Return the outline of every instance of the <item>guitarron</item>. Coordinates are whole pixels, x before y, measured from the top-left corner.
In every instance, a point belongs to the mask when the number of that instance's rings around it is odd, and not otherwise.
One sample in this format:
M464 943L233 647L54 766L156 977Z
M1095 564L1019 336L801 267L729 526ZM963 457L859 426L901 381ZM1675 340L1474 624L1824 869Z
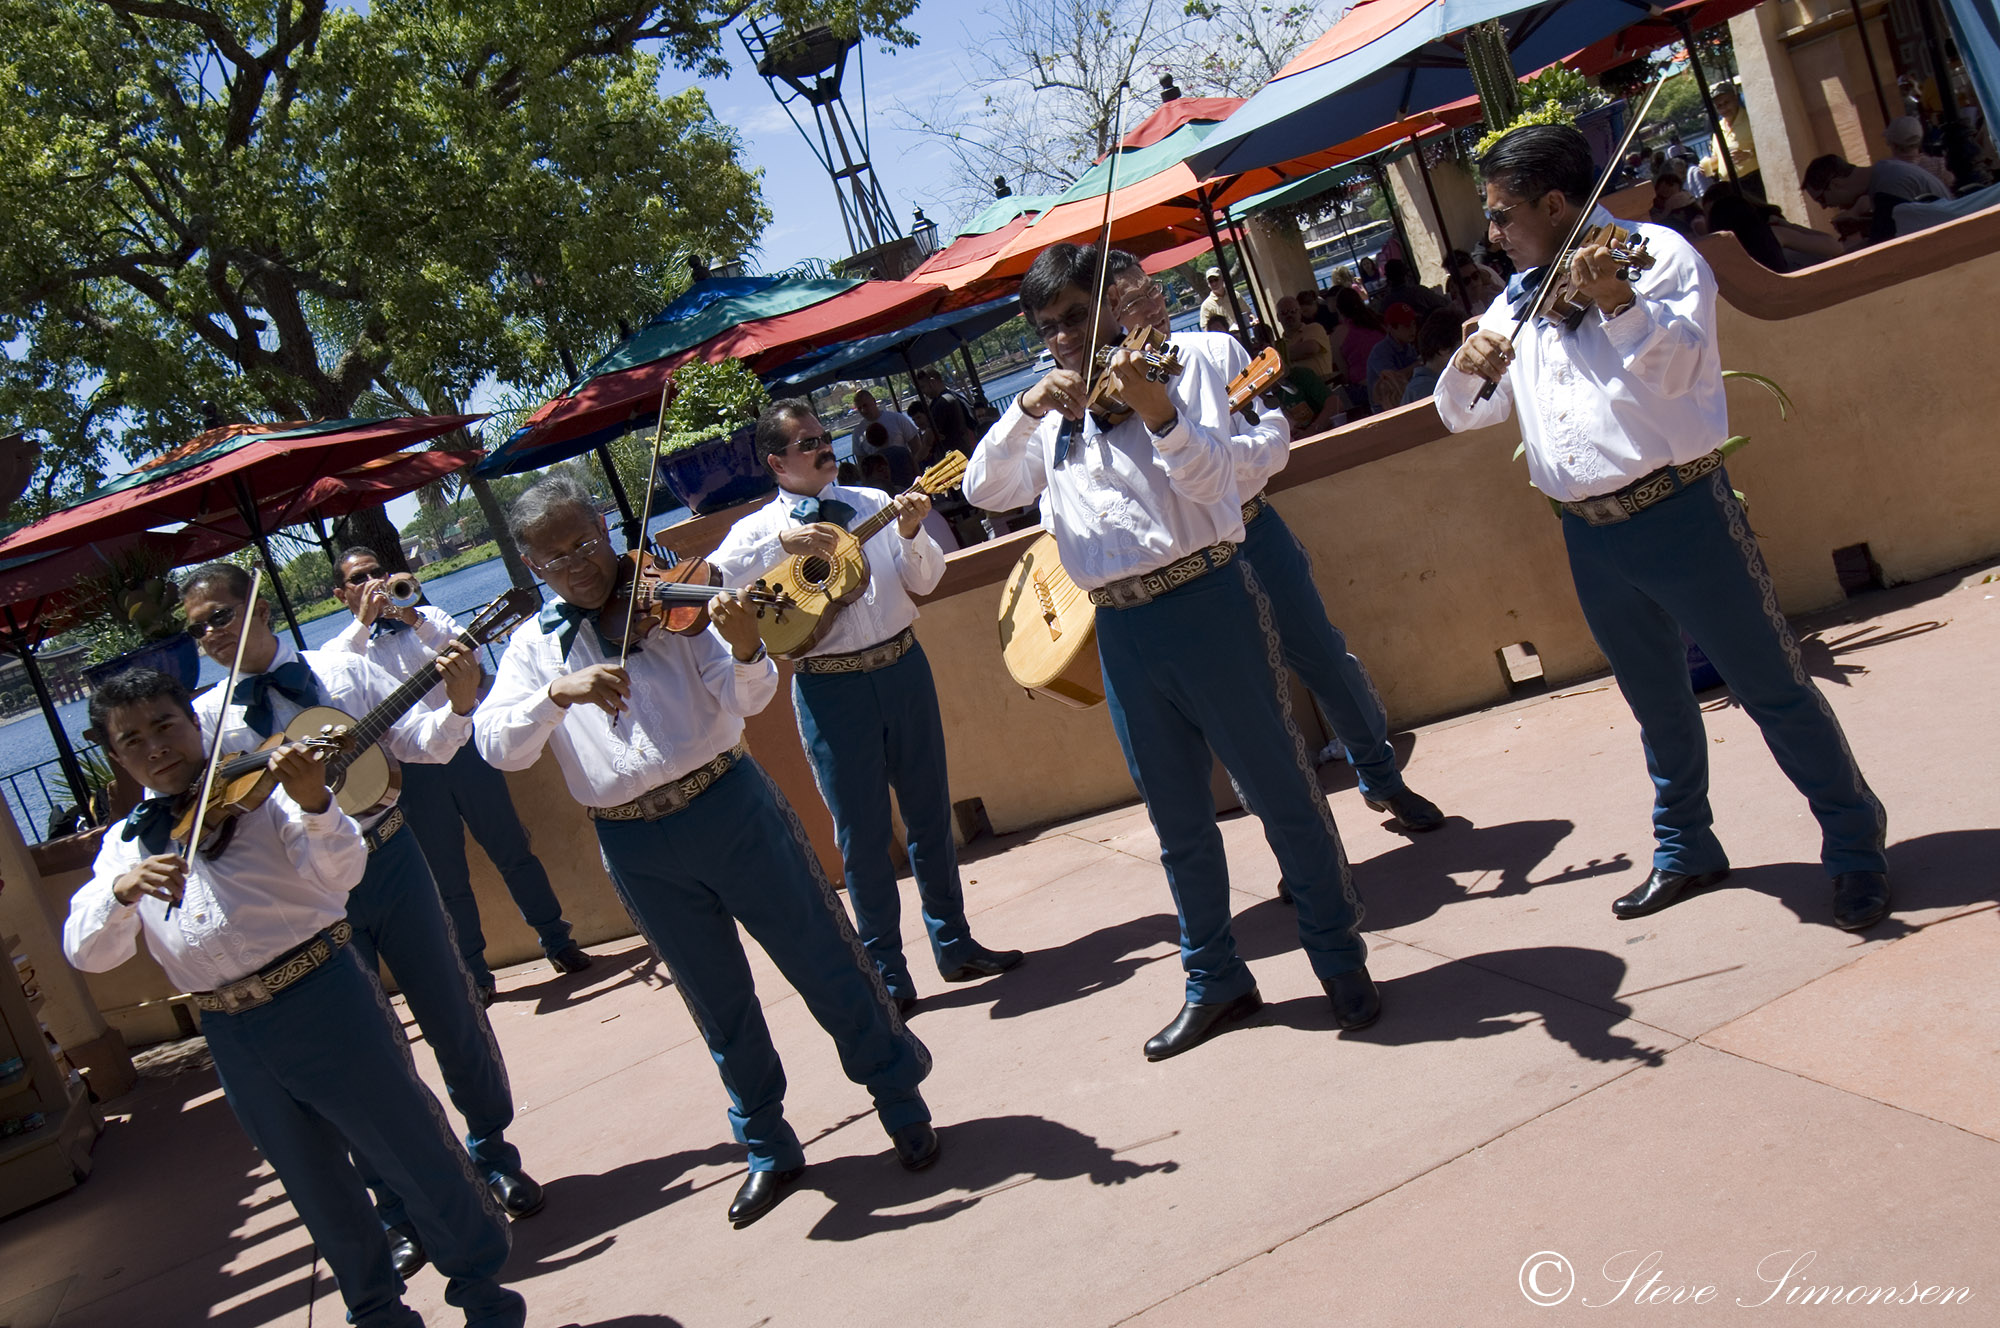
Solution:
M893 507L885 507L849 532L824 522L821 527L835 535L836 548L831 557L814 554L788 555L755 583L754 588L778 596L785 606L782 613L760 614L759 632L769 653L782 659L796 659L813 648L845 607L863 595L872 575L862 546L897 518ZM966 457L950 451L920 476L909 491L934 496L957 486L966 472Z
M1088 709L1105 701L1101 665L1095 645L1094 610L1085 592L1071 579L1059 560L1055 538L1046 532L1031 543L1011 571L1001 598L998 625L1003 658L1012 678L1033 695L1046 697L1073 708Z

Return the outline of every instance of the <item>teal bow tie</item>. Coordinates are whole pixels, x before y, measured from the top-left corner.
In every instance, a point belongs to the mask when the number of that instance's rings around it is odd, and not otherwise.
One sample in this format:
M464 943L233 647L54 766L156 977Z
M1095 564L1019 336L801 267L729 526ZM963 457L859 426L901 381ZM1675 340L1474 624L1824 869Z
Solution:
M269 738L276 727L270 694L274 690L303 709L322 704L324 694L310 668L303 660L295 659L268 672L241 679L230 697L231 703L245 706L245 723L262 738Z
M556 597L545 605L538 616L538 623L544 633L556 636L562 655L566 658L581 625L587 622L591 625L604 654L609 658L619 652L619 646L603 635L600 610L586 609ZM635 641L630 648L635 654L642 648L641 643Z
M856 509L849 504L837 499L822 499L814 497L802 499L791 508L791 516L798 522L809 524L824 522L834 524L844 530L850 528L850 524L857 514Z
M172 846L171 831L174 822L173 807L174 799L166 797L152 797L140 801L128 816L124 826L123 839L127 842L137 839L150 857L167 853Z

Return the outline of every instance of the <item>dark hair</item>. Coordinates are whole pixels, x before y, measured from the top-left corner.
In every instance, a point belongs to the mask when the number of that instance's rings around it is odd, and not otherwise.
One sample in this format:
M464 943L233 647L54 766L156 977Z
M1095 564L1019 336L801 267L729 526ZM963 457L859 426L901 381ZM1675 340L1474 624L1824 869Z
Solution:
M1129 252L1117 249L1111 249L1106 252L1105 275L1108 283L1136 270L1143 275L1143 266L1140 260Z
M1336 312L1342 320L1379 332L1386 332L1386 326L1381 318L1366 302L1354 288L1342 286L1336 290L1334 298Z
M131 668L110 677L95 687L88 704L89 727L103 735L104 744L109 747L110 733L107 726L111 711L120 707L138 704L162 697L168 697L192 720L193 714L190 694L178 678L151 668Z
M1525 125L1506 134L1480 157L1478 170L1485 181L1498 184L1515 196L1531 202L1558 190L1579 207L1589 198L1597 175L1588 140L1571 125Z
M216 561L202 565L189 575L182 584L181 591L183 600L199 592L213 592L220 589L239 601L247 600L252 577L245 568L230 562Z
M858 465L852 459L839 461L837 469L836 482L844 486L849 486L857 482L861 476Z
M1383 275L1390 286L1400 286L1406 284L1410 276L1408 264L1403 259L1390 259L1384 266Z
M867 424L864 431L864 439L870 447L883 447L888 444L887 426L878 420Z
M759 458L767 458L785 452L791 442L787 424L816 414L809 401L802 398L785 398L774 401L761 412L756 423L755 442Z
M1080 246L1066 242L1052 245L1038 255L1022 279L1019 294L1019 304L1031 321L1036 313L1050 306L1066 287L1074 286L1086 292L1094 292L1099 278L1100 260L1096 246Z
M1420 358L1427 361L1437 354L1455 350L1461 341L1461 320L1456 311L1447 308L1432 311L1423 321L1418 330L1416 349Z
M1356 270L1365 269L1367 273L1372 273L1379 277L1380 273L1379 265L1373 255L1366 255L1359 259Z
M1447 257L1447 264L1454 273L1460 268L1470 265L1473 261L1471 256L1465 249L1452 249Z
M1805 171L1802 180L1802 189L1810 195L1820 192L1836 179L1845 177L1855 171L1855 166L1836 154L1825 154L1811 161Z
M356 545L347 547L339 552L333 565L333 570L338 574L352 560L361 556L365 556L376 559L379 566L381 556L371 547Z
M1767 209L1747 197L1737 188L1725 182L1711 187L1702 200L1710 232L1728 231L1733 233L1746 251L1760 264L1774 271L1785 272L1791 270L1782 246L1772 230Z

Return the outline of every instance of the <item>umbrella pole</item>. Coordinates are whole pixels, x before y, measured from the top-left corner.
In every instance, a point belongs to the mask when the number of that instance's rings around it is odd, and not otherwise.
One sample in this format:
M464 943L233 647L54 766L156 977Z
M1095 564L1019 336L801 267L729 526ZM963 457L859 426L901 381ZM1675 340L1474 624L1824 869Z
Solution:
M1728 141L1724 136L1722 121L1713 102L1708 81L1699 61L1690 21L1683 15L1674 15L1674 23L1682 35L1691 71L1694 76L1718 146L1723 169L1732 186L1739 183Z
M264 530L256 505L242 476L238 475L235 480L236 495L240 513L264 564L281 609L285 616L296 648L302 653L307 649L297 615L271 552L267 534Z
M22 661L26 675L36 696L57 751L57 757L72 795L87 809L88 784L79 759L69 739L25 632L10 607L5 611L9 626L8 641ZM35 835L38 841L46 834L46 826Z
M1371 164L1371 172L1377 188L1381 195L1406 262L1413 252L1400 210L1396 204L1385 166L1378 156Z
M961 341L959 348L962 363L977 400L982 403L986 401L986 395L967 343Z
M1414 132L1410 139L1419 167L1444 251L1443 257L1448 259L1450 251L1454 248L1421 144ZM1448 261L1440 264L1446 268L1446 278L1450 277ZM1408 259L1412 264L1414 272L1414 256Z
M607 445L601 442L595 449L607 479L608 486L621 515L621 524L625 535L627 551L639 548L642 539L639 520L632 508L619 476L612 456Z
M331 568L337 575L339 570L339 561L337 549L327 526L323 513L316 511L312 519L314 529Z
M1216 224L1213 211L1208 205L1208 194L1204 191L1197 195L1201 205L1202 216L1215 253L1217 263L1223 272L1225 283L1225 292L1237 325L1247 337L1249 329L1238 301L1226 258L1223 252L1223 241Z
M1230 232L1238 249L1238 253L1245 271L1245 283L1249 290L1255 317L1275 334L1277 323L1274 309L1266 310L1263 300L1270 297L1270 291L1264 287L1260 276L1255 270L1250 256L1246 233L1242 221L1231 221Z
M1856 33L1863 47L1876 100L1885 125L1893 119L1883 87L1876 56L1868 36L1866 25L1859 0L1849 0L1849 6L1854 18Z

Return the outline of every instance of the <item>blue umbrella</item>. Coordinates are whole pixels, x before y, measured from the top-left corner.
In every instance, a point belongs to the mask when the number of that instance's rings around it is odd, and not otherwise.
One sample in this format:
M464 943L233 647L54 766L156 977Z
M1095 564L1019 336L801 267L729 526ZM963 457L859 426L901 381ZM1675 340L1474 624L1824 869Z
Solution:
M1015 317L1019 313L1018 299L1013 295L932 317L907 328L842 343L788 366L783 375L766 378L775 395L792 395L811 391L840 380L883 377L895 370L911 370L949 355L973 339Z
M1518 0L1363 0L1345 13L1318 41L1218 127L1188 160L1198 175L1213 179L1291 160L1381 126L1457 102L1476 93L1459 35L1468 27L1497 18L1506 30L1515 69L1530 72L1562 59L1653 13L1646 0L1550 0L1525 6Z

